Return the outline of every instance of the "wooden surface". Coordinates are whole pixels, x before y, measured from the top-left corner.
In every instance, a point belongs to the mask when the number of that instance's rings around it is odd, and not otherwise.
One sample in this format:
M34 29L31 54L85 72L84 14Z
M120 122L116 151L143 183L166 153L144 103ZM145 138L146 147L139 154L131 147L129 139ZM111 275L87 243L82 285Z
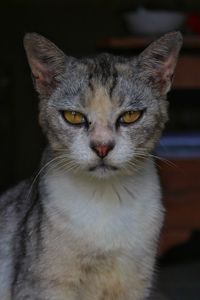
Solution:
M176 89L199 89L200 87L200 55L193 55L195 56L189 55L181 55L179 59L177 64L173 86Z
M100 48L108 48L112 49L117 48L122 50L127 48L135 50L136 49L144 48L158 37L153 37L133 36L129 36L127 37L110 37L104 38L98 41L97 43L97 47ZM198 36L184 36L184 41L183 48L187 50L196 49L200 49L200 37Z
M172 165L163 162L159 162L159 170L161 178L161 182L163 187L163 200L166 211L166 216L164 226L161 237L160 248L160 253L163 254L171 247L187 241L194 230L200 230L200 159L189 159L185 160L172 160Z

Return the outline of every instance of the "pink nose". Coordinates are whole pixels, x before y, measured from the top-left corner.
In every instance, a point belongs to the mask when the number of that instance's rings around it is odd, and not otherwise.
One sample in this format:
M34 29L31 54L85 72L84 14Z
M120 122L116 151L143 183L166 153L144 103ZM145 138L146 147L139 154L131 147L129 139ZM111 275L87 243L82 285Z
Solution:
M111 143L107 144L91 144L91 147L96 153L100 158L102 158L106 157L109 152L114 148L114 143Z

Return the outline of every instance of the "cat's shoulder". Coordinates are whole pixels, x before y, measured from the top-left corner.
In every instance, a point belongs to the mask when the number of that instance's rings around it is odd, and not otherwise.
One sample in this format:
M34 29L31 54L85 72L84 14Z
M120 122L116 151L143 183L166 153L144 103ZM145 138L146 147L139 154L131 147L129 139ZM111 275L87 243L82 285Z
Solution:
M10 188L3 192L0 196L0 210L1 212L14 205L18 199L20 199L28 190L30 185L29 180L23 180L14 186Z

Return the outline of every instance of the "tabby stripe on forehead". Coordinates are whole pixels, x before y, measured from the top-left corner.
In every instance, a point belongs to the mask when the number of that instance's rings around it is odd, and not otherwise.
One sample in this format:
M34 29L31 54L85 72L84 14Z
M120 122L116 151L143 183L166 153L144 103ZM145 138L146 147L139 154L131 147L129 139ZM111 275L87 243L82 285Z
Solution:
M111 67L109 63L107 63L109 62L104 60L106 59L102 59L101 61L100 59L99 65L101 69L100 71L102 75L102 83L105 84L106 84L108 79L111 75Z
M94 89L94 87L92 82L93 76L92 72L90 72L88 79L88 85L92 92Z
M112 75L112 82L109 93L110 97L112 97L113 91L117 84L118 74L117 70L115 69Z

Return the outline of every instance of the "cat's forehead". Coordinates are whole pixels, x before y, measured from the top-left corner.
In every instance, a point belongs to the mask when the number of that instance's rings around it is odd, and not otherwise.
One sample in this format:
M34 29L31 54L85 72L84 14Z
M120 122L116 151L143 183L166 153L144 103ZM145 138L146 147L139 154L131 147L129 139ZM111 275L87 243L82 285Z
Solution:
M88 97L87 101L87 105L89 106L94 110L98 112L100 111L104 113L106 113L106 111L112 108L111 98L110 97L105 87L103 86L97 86L93 91Z
M89 76L88 78L89 80L89 84L91 88L95 88L95 85L99 85L100 84L106 87L108 91L109 94L111 94L117 82L117 77L126 75L127 78L131 73L132 73L130 63L127 63L127 59L109 54L105 53L98 55L92 59L87 59L83 62L85 62L87 66L87 72Z
M89 96L87 104L91 104L93 108L98 108L102 107L104 111L111 109L115 109L123 107L130 107L133 105L139 108L139 106L146 104L147 98L150 99L150 92L148 87L144 85L139 75L137 67L137 59L132 60L131 62L125 58L114 56L107 54L102 54L104 55L97 56L88 66L87 72L89 72L88 80L86 84L87 85L86 89Z
M146 95L147 93L142 80L138 80L137 61L136 59L131 61L126 58L114 56L109 54L102 54L91 58L87 58L76 62L71 69L67 68L62 87L53 96L53 102L58 104L63 101L69 106L75 110L83 109L81 108L95 112L99 115L108 115L110 111L116 111L128 108L142 109L144 105L143 100L147 99Z
M116 110L115 103L111 99L105 87L100 85L97 87L91 92L86 101L87 111L89 111L92 117L102 124L106 125L113 111Z
M142 90L138 89L137 76L137 69L136 64L134 59L131 64L126 58L114 56L109 54L101 54L92 59L86 59L84 62L85 68L81 69L84 70L78 74L82 80L78 81L83 83L83 90L85 101L87 106L90 105L94 108L99 109L101 106L105 111L105 108L108 109L114 106L116 107L124 104L125 100L132 98L139 98L135 96Z

